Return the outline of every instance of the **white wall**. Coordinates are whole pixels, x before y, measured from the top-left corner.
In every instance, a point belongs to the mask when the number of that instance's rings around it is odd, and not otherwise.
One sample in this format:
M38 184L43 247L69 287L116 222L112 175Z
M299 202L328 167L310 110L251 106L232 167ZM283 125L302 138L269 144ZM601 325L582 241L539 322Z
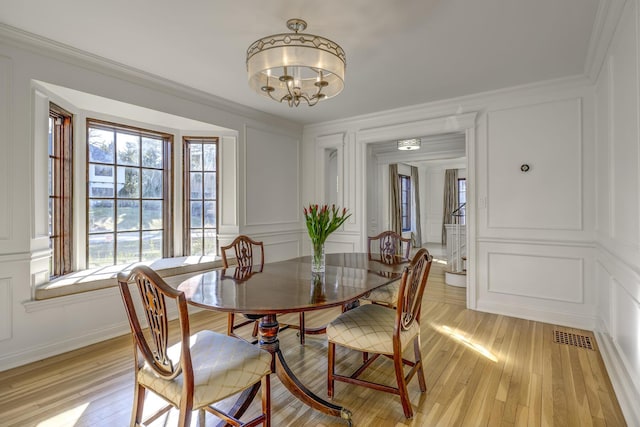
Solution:
M596 108L597 112L596 131L596 232L597 246L594 271L597 296L598 342L603 353L608 370L629 425L640 425L640 409L637 404L640 400L640 136L638 132L639 118L640 73L638 66L640 51L639 27L640 9L638 0L627 1L596 83Z
M49 254L46 232L46 191L42 189L42 142L34 133L34 123L46 120L46 103L38 102L31 85L36 80L223 127L234 131L238 137L224 136L221 153L221 185L235 190L234 194L224 195L229 202L221 210L221 238L227 240L237 233L247 233L264 241L269 250L267 258L271 260L298 256L301 245L299 147L302 131L300 126L113 63L47 43L37 38L30 39L0 25L0 371L127 332L128 328L120 297L115 287L42 301L32 301L34 285L42 280ZM85 159L75 159L81 166Z
M423 243L430 242L437 243L441 243L442 239L444 201L444 185L445 171L448 169L458 169L458 178L466 178L466 164L464 160L449 160L435 163L429 163L419 169L421 200L421 216Z

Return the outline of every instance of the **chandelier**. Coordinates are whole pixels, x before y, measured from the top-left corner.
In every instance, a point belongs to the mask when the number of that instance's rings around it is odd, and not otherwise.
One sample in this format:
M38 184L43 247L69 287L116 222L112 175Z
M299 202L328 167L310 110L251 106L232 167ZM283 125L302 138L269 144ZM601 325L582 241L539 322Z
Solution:
M312 107L321 100L333 97L341 92L344 86L346 59L344 50L337 43L320 36L302 33L308 25L303 19L289 19L286 26L294 33L275 34L259 39L248 47L246 61L249 86L258 93L280 102L285 102L291 107L298 106L302 100Z
M409 139L401 140L397 141L397 149L400 150L416 150L420 148L421 144L421 140L418 138L412 138L414 139Z

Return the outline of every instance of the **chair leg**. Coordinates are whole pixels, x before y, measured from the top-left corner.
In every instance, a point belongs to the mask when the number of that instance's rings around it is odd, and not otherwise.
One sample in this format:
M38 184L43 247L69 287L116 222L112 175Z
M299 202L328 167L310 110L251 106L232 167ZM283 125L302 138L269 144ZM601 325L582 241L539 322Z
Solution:
M334 378L333 378L335 371L335 343L331 342L328 342L328 358L327 381L327 393L329 397L333 397L334 391Z
M192 410L193 409L191 405L189 405L181 404L179 409L180 413L179 414L178 427L189 427L191 422Z
M227 335L232 336L234 335L233 328L234 330L234 313L229 313L228 316Z
M394 354L394 364L396 379L403 409L406 418L410 420L413 416L413 412L410 400L408 394L407 385L405 379L403 367L402 354Z
M256 320L254 323L253 331L252 333L252 337L256 337L258 336L259 326L259 320Z
M262 395L262 411L265 417L263 424L263 426L267 427L271 427L271 400L270 379L270 375L266 375L261 379Z
M198 426L201 427L205 427L206 425L206 414L204 409L200 409L199 411L198 409Z
M426 392L427 388L426 386L426 382L423 370L422 358L421 353L419 336L414 341L414 352L415 360L417 371L418 379L421 392Z
M300 344L303 345L305 344L305 319L304 312L300 312L299 317L299 328L300 340Z
M136 383L134 391L134 403L132 411L131 424L132 427L139 426L141 423L146 389L142 386Z

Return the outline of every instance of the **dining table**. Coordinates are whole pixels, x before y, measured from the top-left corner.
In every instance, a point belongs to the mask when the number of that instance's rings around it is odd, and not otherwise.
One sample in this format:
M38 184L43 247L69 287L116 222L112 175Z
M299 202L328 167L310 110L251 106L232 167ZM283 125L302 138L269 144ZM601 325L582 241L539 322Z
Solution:
M324 400L307 388L287 365L278 337L280 326L277 319L280 314L305 312L335 307L341 307L346 310L358 304L358 300L377 288L399 280L406 263L384 263L380 258L364 253L335 253L325 255L325 272L317 273L311 271L311 257L307 256L249 267L234 267L209 271L194 276L182 282L177 288L184 292L188 303L204 309L230 313L262 315L259 324L259 346L272 354L272 370L288 390L302 402L323 413L344 419L351 425L352 413L348 409ZM243 414L259 388L259 384L242 393L234 404L231 411L237 418ZM324 327L309 331L316 334L323 332Z

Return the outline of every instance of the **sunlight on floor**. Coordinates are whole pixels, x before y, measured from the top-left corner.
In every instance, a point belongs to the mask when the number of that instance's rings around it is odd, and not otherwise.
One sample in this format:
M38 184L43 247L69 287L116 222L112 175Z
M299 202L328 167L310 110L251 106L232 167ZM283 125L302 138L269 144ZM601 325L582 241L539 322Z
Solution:
M89 406L90 402L87 402L69 410L54 416L48 419L37 424L37 427L50 427L71 426L75 425L78 421L88 406Z
M484 347L474 342L463 335L457 332L450 327L446 325L439 326L434 324L430 324L434 329L444 335L447 335L459 342L470 348L495 363L498 362L498 358L492 353Z

